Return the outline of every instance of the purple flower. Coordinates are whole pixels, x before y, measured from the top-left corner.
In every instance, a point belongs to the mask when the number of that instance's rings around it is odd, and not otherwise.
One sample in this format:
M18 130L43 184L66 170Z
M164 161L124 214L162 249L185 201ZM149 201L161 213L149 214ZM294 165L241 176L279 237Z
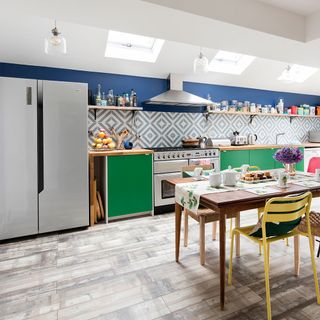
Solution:
M279 162L286 164L298 163L298 162L302 161L303 157L303 154L299 148L289 147L285 147L283 148L278 150L273 156L274 159Z

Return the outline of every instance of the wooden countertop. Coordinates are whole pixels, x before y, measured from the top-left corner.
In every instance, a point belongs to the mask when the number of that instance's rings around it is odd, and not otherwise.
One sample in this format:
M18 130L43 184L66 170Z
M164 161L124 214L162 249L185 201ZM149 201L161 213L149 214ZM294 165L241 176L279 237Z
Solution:
M134 149L136 148L129 150L124 149L118 150L112 150L96 151L92 150L88 151L89 156L93 157L106 156L119 156L128 155L147 154L152 154L153 152L153 150L145 149Z
M281 148L286 145L280 144L282 145L270 144L257 144L253 145L233 146L213 146L219 148L220 151L242 150L246 150L263 149L277 149ZM320 147L320 143L300 143L302 144L297 144L291 145L289 146L298 147L311 148L316 147Z

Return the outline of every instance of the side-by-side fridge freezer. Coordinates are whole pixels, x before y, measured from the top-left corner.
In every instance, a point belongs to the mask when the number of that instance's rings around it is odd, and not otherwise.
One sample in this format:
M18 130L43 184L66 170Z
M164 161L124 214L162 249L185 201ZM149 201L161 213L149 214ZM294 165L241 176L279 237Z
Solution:
M84 226L89 225L87 142L87 84L79 83L45 81L0 77L0 240Z

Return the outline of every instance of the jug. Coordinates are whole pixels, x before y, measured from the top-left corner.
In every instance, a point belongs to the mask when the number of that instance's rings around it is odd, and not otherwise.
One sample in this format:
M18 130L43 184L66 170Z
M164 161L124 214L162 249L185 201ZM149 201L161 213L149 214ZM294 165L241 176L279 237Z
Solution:
M231 168L231 166L229 166L227 170L222 171L223 180L223 184L226 186L235 186L237 182L237 181L240 177L240 173Z

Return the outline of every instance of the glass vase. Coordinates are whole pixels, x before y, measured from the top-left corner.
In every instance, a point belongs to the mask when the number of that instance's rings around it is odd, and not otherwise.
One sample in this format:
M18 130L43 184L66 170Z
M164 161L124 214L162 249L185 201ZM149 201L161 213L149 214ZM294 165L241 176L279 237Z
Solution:
M289 163L285 164L284 163L285 171L288 172L290 176L295 176L296 174L296 172L295 163L290 163L288 164Z

